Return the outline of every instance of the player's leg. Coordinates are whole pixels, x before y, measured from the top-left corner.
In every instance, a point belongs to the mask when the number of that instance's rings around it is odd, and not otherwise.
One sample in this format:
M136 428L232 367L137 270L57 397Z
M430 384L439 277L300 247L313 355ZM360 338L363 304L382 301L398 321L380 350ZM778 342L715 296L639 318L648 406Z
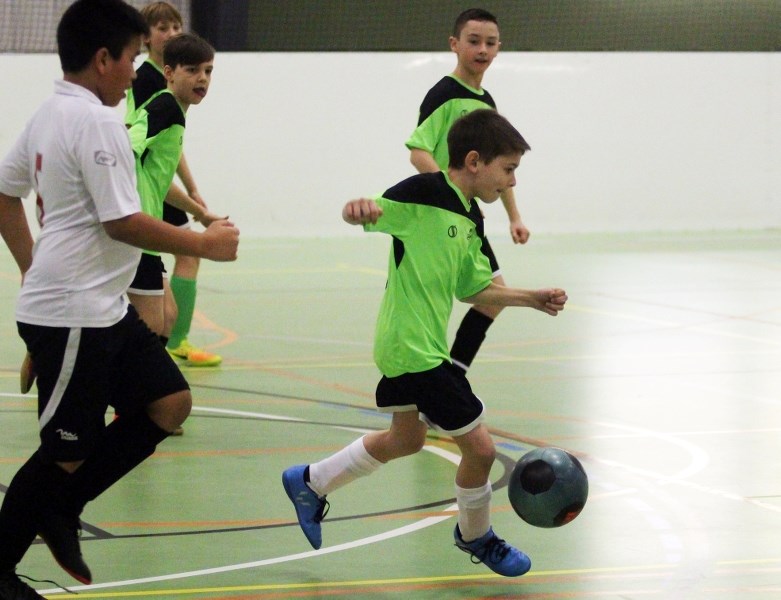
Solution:
M327 513L328 507L326 496L333 491L346 485L358 478L370 475L390 460L418 452L425 441L426 425L419 420L417 410L393 413L391 428L387 431L371 433L356 440L346 447L323 460L307 465L296 465L285 470L282 477L284 489L294 505L299 523L307 539L315 549L319 549L322 543L321 522Z
M327 510L326 496L332 491L349 483L357 478L369 475L390 460L418 452L425 442L426 425L420 421L414 398L419 394L417 386L428 384L427 374L407 374L393 378L383 377L377 387L376 397L379 409L393 414L390 430L368 434L333 455L310 465L298 465L285 470L282 477L285 490L295 507L300 526L314 548L319 548L322 541L320 524Z
M168 350L173 356L186 360L189 366L216 366L222 363L222 358L218 355L193 346L189 341L189 337L195 306L197 294L197 278L201 259L195 257L175 255L174 260L174 268L170 283L174 299L178 308L177 317L173 324L167 346ZM177 227L187 228L191 226L188 215L183 211L166 203L164 203L163 220Z
M461 322L457 331L455 339L450 351L452 363L465 371L469 369L486 336L488 330L503 308L499 306L483 305L473 305L467 312ZM493 274L493 282L499 285L505 285L505 281L501 274L498 262L488 240L484 237L482 251L488 258Z
M496 573L506 576L519 576L525 574L531 568L531 561L527 555L509 544L495 534L490 522L490 510L492 491L489 475L492 464L495 458L495 448L490 435L484 425L480 424L474 429L464 435L453 437L462 453L462 460L457 471L455 488L459 514L458 521L454 533L455 542L457 547L483 563Z
M165 328L164 281L163 275L165 270L160 256L142 253L141 257L135 276L128 289L128 297L143 322L164 341L166 333Z
M172 330L178 317L178 307L175 300L168 277L164 275L163 280L163 315L164 319L163 334L167 344L170 343L170 339L172 334Z
M44 540L59 564L69 573L83 583L91 582L91 574L82 557L78 541L79 512L71 512L64 508L63 501L72 474L89 454L103 431L105 410L107 406L106 394L100 392L105 376L104 361L109 354L101 347L98 351L90 342L92 329L43 327L19 323L19 331L38 370L38 406L41 446L16 475L7 491L0 514L0 537L3 541L0 562L0 571L6 571L9 561L20 560L36 532Z
M83 351L76 364L75 373L85 373L80 379L81 398L102 398L101 435L92 444L80 465L62 483L62 488L57 497L57 514L63 523L76 523L86 504L96 498L134 468L154 453L156 446L173 432L186 419L191 407L191 397L186 381L158 339L139 318L131 306L124 320L107 330L89 330L90 337L82 345ZM55 532L59 548L78 548L78 538L59 528ZM112 403L121 416L106 427L102 423L107 402ZM53 420L53 426L68 422L66 413ZM70 561L77 551L68 549L64 557ZM45 433L51 429L48 425L42 432L42 440ZM66 562L55 554L62 566Z
M173 324L168 346L172 354L181 358L187 358L187 354L182 344L188 340L196 302L197 292L197 277L200 264L200 259L196 257L183 256L175 255L174 260L174 266L170 284L173 296L178 308L177 317Z

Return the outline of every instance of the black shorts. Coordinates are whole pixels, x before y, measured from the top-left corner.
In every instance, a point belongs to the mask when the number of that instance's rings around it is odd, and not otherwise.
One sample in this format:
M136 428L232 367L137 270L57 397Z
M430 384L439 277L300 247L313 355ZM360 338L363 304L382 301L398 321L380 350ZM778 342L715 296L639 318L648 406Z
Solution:
M487 237L483 237L482 240L481 252L488 258L490 265L493 278L500 274L500 268L494 252L491 247Z
M163 220L168 223L177 227L190 227L190 223L189 218L186 212L165 202L163 203Z
M186 380L155 334L141 320L133 307L129 306L126 316L113 326L102 328L82 328L50 327L18 323L18 330L30 354L37 373L39 423L42 455L49 460L67 462L85 459L101 438L105 425L105 415L108 406L113 406L119 414L128 415L143 410L149 403L174 393L189 389Z
M376 389L376 403L381 412L419 411L422 420L438 431L453 436L463 435L475 428L483 420L484 408L482 401L473 393L463 370L446 361L428 372L408 373L392 378L383 376Z
M141 258L135 276L128 289L128 292L139 295L154 296L161 296L164 294L163 279L166 272L162 258L158 255L151 255L146 253L142 253Z

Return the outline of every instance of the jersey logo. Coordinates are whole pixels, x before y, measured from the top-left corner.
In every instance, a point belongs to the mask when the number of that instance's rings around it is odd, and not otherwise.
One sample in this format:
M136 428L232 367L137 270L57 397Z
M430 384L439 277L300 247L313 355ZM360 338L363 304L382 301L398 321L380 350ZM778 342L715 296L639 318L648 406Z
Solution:
M448 235L450 238L454 238L457 236L458 232L457 228L455 225L451 225L448 229Z
M117 158L113 154L106 151L101 150L94 153L94 158L95 162L99 165L112 167L117 165Z
M55 431L60 434L61 440L66 441L78 441L78 435L74 433L69 432L60 428Z
M467 234L467 240L470 241L472 241L471 240L475 234L475 230L474 228L470 228Z

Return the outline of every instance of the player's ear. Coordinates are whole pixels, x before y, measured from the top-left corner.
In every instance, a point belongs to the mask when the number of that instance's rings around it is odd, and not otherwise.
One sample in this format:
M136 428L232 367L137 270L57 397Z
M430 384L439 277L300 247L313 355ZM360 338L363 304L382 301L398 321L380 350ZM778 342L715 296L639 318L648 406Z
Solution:
M455 37L450 35L449 40L449 44L451 51L456 52L457 49L456 46L459 40Z
M97 70L100 74L104 73L108 65L111 58L109 51L105 46L97 50L93 58L93 62Z
M174 69L169 65L165 65L163 68L163 72L164 76L167 81L170 81L172 77Z
M476 150L470 150L467 154L465 158L465 165L471 172L477 169L478 162L480 162L481 158L479 154Z

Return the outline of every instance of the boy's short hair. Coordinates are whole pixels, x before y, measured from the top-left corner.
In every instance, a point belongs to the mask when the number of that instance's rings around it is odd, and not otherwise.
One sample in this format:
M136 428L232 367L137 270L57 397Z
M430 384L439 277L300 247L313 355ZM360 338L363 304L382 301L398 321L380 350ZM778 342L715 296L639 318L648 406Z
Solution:
M148 34L149 28L138 10L121 0L77 0L65 12L61 18L57 28L57 38L58 52L62 69L66 73L75 73L84 69L98 50L105 47L113 59L119 59L126 47L133 37Z
M456 18L453 31L453 37L460 38L461 31L468 21L472 20L482 22L492 22L498 26L498 20L493 14L486 10L478 8L472 8L464 11Z
M215 54L215 50L207 41L195 34L189 33L183 33L172 38L166 42L163 53L163 64L174 69L180 65L196 65L213 60Z
M531 149L529 145L519 132L513 127L507 119L494 110L490 109L477 109L460 118L454 123L449 131L447 139L449 154L449 167L457 169L464 167L466 155L473 150L477 152L483 162L489 163L499 156L515 154L523 154Z
M149 26L151 27L161 22L173 22L183 26L183 20L181 14L177 8L169 3L162 1L158 1L145 5L140 11Z

